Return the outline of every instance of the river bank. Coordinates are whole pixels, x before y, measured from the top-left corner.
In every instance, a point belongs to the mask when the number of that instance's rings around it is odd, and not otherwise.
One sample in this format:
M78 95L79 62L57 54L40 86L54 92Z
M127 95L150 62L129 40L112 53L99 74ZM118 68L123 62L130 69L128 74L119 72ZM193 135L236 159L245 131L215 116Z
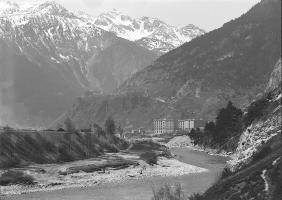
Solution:
M168 143L162 144L171 149L176 148L185 148L190 149L196 151L204 152L208 154L213 156L217 156L230 157L232 153L232 152L219 151L219 150L209 148L196 145L194 145L189 137L190 136L183 135L185 136L179 136L172 138Z
M59 190L69 188L74 188L89 187L97 185L105 185L111 183L118 183L133 179L137 180L157 176L163 177L168 176L180 176L195 173L201 173L209 171L203 168L187 164L174 159L170 159L163 157L159 157L157 164L152 166L139 159L139 156L135 154L119 153L109 153L99 158L71 162L62 164L32 165L24 168L16 169L15 170L24 172L24 173L32 176L38 184L29 186L16 185L1 187L2 194L9 195L47 191ZM97 171L91 172L91 166L105 165L112 166L118 162L121 163L118 168L108 167L103 171ZM123 163L127 164L129 166L122 166ZM86 167L89 172L84 172Z
M56 190L46 189L35 191L33 189L32 193L17 195L8 195L3 199L12 200L28 200L37 199L42 200L46 200L50 199L55 200L62 200L66 199L71 200L76 200L81 199L88 200L110 200L114 199L127 200L141 200L150 199L152 192L152 188L157 187L162 184L167 183L181 183L187 195L196 192L203 192L217 179L218 175L226 164L226 158L218 156L212 156L205 153L186 149L172 149L172 153L176 155L175 159L171 159L161 158L157 166L148 167L141 175L139 172L141 166L137 167L133 167L121 170L114 170L109 173L111 174L101 174L95 173L91 174L87 173L79 173L72 177L72 180L84 178L83 185L70 185L67 187L56 186ZM101 180L94 184L93 183L94 179Z

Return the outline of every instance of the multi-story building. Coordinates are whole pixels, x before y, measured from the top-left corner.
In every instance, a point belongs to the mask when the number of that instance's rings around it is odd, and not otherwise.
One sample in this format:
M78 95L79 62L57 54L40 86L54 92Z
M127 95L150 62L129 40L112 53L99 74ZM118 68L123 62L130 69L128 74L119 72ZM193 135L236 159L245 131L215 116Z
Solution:
M180 120L170 119L158 119L154 120L154 133L157 134L168 133L172 133L176 131L190 131L193 129L199 128L201 129L204 127L205 123L205 121L201 119L184 119Z
M175 123L176 125L175 120L171 119L158 119L154 120L154 133L156 134L169 133L173 133L175 130L176 129L175 125Z

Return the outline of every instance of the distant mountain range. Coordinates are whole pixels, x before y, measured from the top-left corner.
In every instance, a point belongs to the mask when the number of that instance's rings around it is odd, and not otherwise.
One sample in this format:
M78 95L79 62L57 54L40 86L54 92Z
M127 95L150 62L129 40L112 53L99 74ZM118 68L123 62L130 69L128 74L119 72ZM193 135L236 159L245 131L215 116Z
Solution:
M170 25L156 18L144 17L133 19L129 16L125 15L119 11L115 9L111 11L100 15L97 18L93 19L96 26L101 28L104 30L109 31L114 33L118 36L127 39L131 41L135 41L142 46L150 50L152 50L160 54L166 53L171 50L205 33L205 31L196 26L192 24L186 26L182 28L178 28Z
M115 95L107 96L101 96L92 95L80 99L67 114L77 121L77 125L86 124L92 122L103 123L107 116L113 116L122 126L139 128L141 127L152 128L152 119L163 117L202 117L208 120L213 120L218 109L224 107L229 99L237 106L245 108L256 98L263 94L274 66L281 55L281 2L277 0L263 0L240 17L225 24L220 28L197 38L162 56L149 66L132 76L117 90Z

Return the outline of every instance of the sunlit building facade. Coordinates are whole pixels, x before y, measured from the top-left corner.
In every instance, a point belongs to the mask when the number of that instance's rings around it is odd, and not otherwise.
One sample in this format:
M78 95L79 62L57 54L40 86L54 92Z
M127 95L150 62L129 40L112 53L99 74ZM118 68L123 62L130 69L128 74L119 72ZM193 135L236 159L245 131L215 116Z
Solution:
M171 119L155 119L154 122L154 134L173 133L177 131L185 131L189 132L193 129L194 129L198 128L203 129L205 124L205 121L201 119L183 119L179 120Z
M158 119L154 120L154 133L156 134L169 133L173 133L176 129L176 124L175 120L171 119Z

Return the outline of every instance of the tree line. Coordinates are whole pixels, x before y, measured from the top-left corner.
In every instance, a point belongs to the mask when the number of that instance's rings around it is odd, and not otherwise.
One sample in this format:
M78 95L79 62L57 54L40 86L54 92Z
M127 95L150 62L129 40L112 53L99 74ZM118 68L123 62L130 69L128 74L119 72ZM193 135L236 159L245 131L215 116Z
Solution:
M235 139L234 144L232 148L236 148L236 143L239 137L243 130L247 128L251 123L262 116L263 116L264 110L270 97L266 97L252 103L248 108L244 115L242 110L234 106L230 100L225 108L220 109L214 122L212 121L205 124L204 130L197 129L193 129L188 133L189 137L193 140L194 145L198 145L206 147L219 147ZM233 149L227 149L230 150L235 150Z

